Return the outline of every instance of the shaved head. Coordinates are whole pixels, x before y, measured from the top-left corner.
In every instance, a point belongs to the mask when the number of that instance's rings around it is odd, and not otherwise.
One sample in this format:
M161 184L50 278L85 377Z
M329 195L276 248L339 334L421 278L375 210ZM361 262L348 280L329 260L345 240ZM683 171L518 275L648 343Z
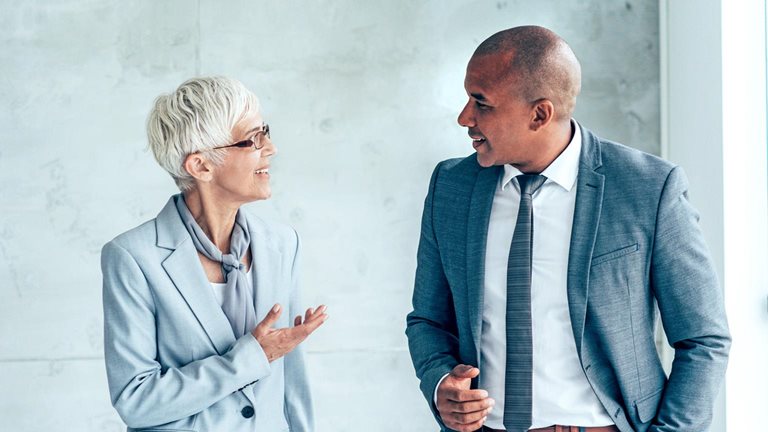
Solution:
M499 71L501 79L508 78L513 91L530 103L544 98L550 100L555 107L557 121L565 121L571 118L581 86L581 67L575 55L567 43L555 33L545 28L537 26L521 26L501 31L486 39L475 51L473 58L498 55L505 59L507 70Z

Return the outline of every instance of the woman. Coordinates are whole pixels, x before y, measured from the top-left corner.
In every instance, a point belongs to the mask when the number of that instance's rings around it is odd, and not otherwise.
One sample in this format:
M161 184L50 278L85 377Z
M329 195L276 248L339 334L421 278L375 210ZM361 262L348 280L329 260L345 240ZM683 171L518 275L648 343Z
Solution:
M269 163L276 150L271 140L269 127L262 119L257 98L238 81L221 77L190 79L172 93L158 97L148 120L149 145L157 161L173 178L183 193L171 197L157 217L107 243L101 252L104 285L105 357L112 403L131 430L238 431L305 431L313 429L312 409L301 351L294 348L326 320L325 306L307 310L303 318L298 313L297 259L299 242L294 229L266 223L241 209L242 204L271 197ZM292 328L287 321L296 315Z

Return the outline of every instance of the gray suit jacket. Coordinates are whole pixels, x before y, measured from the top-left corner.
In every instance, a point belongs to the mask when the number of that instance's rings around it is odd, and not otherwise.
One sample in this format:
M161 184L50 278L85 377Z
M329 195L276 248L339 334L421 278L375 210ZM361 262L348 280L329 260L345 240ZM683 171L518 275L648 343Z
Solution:
M270 364L259 344L251 334L236 339L206 277L193 244L171 199L156 218L119 236L104 246L102 255L105 357L111 401L130 430L219 431L308 431L313 429L311 403L301 348ZM285 309L275 327L288 327L294 316L302 313L298 298L297 274L298 238L294 230L286 226L270 225L251 215L247 215L252 239L251 248L254 278L255 308L258 320L262 320L274 303L280 303Z
M596 395L621 431L705 431L711 422L713 402L725 371L730 341L720 287L698 224L698 216L687 200L687 181L681 169L659 158L599 138L584 128L568 268L567 291L573 334L583 370ZM407 333L411 355L422 390L441 426L445 429L432 403L435 388L440 378L461 362L483 368L480 350L485 245L490 212L501 167L481 168L474 156L441 162L433 173L424 208L412 310L407 319ZM657 303L667 336L676 353L670 377L665 376L654 344L655 308Z

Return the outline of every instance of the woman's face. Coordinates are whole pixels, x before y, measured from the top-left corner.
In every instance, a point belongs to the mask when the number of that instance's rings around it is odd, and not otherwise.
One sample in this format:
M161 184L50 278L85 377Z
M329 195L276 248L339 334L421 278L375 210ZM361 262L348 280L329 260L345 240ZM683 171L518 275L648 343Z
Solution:
M254 147L228 147L222 164L213 168L213 176L210 186L223 200L240 203L245 203L269 198L271 193L269 167L271 158L277 151L270 138L263 133L259 133L255 138L257 143L261 142L264 146L259 150L254 150ZM247 140L254 136L254 131L262 130L264 122L259 111L251 111L239 122L235 126L232 132L233 143Z

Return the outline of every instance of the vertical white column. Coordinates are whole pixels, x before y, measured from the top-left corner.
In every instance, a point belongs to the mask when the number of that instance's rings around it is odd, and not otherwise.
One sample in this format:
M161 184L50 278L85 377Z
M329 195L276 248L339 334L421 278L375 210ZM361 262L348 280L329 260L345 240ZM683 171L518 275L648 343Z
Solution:
M734 340L723 392L716 405L712 431L734 431L752 428L768 416L768 149L766 130L766 0L724 2L713 0L661 0L662 147L664 156L684 167L690 179L690 198L701 214L701 223L723 284L729 323Z
M721 19L720 0L660 0L660 30L661 124L662 156L679 165L685 170L689 180L689 199L701 215L700 223L722 284L724 271L723 248L723 209L722 132ZM725 392L722 388L715 403L711 432L725 432ZM662 360L668 369L673 353L667 345L660 349Z
M768 160L766 134L766 21L765 0L749 0L736 2L723 2L722 9L723 138L724 232L724 270L726 305L734 341L726 381L726 399L727 431L750 430L768 418L768 178L765 170Z

